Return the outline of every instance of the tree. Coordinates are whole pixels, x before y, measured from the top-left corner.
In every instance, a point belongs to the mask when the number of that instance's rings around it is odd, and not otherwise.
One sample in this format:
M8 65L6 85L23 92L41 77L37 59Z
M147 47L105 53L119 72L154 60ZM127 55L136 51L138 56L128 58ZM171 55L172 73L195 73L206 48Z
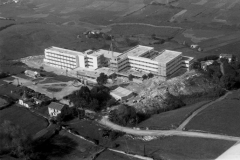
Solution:
M151 72L148 74L148 78L152 78L154 76Z
M228 74L229 75L225 75L221 77L220 82L222 86L223 87L229 90L232 89L233 89L237 82L235 76Z
M131 81L132 81L134 77L132 74L129 74L128 78L130 82Z
M149 77L145 74L142 76L143 80L147 79Z
M0 154L8 154L15 157L30 159L33 159L34 156L36 160L36 155L34 155L33 148L33 142L30 136L18 126L14 124L9 121L5 121L1 124L0 129L0 140L1 138L0 145Z
M101 72L98 78L97 77L97 82L99 85L103 85L107 83L108 76L106 74L102 73Z
M40 70L43 71L44 69L43 65L42 67L41 65Z
M134 108L130 106L125 105L121 104L123 105L120 105L115 109L111 111L109 117L111 121L120 125L126 126L127 125L132 125L136 124L138 120L135 108Z

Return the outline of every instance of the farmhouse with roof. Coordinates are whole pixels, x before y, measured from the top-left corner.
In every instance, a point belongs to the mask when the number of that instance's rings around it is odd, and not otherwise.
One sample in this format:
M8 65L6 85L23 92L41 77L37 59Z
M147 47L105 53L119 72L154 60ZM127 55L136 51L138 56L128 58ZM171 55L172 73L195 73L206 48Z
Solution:
M34 104L35 103L32 103L30 99L28 97L25 91L24 92L22 96L19 100L18 103L23 106L27 108L31 108Z
M36 78L40 76L40 74L36 71L27 70L24 72L26 76L33 78Z
M49 106L48 107L49 115L52 117L56 117L57 115L62 113L64 109L66 109L67 106L63 104L55 102L51 102Z
M231 54L220 54L219 57L220 59L223 58L227 59L229 63L233 61L233 55Z

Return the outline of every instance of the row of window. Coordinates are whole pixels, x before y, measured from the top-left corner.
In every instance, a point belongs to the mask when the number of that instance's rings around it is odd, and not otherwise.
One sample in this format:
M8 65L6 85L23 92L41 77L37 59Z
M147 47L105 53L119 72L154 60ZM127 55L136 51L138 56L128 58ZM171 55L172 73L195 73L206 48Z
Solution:
M178 57L171 61L167 64L167 67L172 65L173 63L174 65L176 61L182 61L182 56L181 56L179 57Z
M50 65L55 66L61 68L75 69L73 68L75 67L64 66L51 63L49 63Z
M72 61L68 61L64 62L64 61L60 59L56 59L51 57L50 59L50 57L46 57L48 60L57 62L62 63L70 64L75 65L76 65L76 62Z
M67 58L72 59L76 59L76 57L70 56L59 54L48 52L46 52L46 55L49 55L54 57L58 57L64 59L69 59Z
M48 59L54 59L52 60L58 59L56 60L64 61L75 62L76 64L76 59L64 59L60 58L47 55L45 57Z
M129 58L129 60L130 60L143 63L148 64L155 65L159 65L157 64L144 61L137 60L135 59Z
M60 63L60 64L53 61L47 63L52 64L54 64L55 65L68 67L72 68L76 68L76 66L63 63Z
M136 63L132 62L129 64L132 64L144 67L154 69L158 69L160 67L157 66L155 67L143 65Z

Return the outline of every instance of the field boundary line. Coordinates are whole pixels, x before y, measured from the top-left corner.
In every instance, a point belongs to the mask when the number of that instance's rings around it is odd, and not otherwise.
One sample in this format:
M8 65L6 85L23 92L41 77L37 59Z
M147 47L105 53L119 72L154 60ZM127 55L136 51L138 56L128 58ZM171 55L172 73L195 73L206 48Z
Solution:
M233 92L230 91L221 97L209 103L205 104L193 112L192 112L190 116L185 119L179 126L179 127L175 129L177 130L183 130L184 127L196 116L202 111L209 107L210 106L216 103L217 102L221 101L227 97L227 96Z

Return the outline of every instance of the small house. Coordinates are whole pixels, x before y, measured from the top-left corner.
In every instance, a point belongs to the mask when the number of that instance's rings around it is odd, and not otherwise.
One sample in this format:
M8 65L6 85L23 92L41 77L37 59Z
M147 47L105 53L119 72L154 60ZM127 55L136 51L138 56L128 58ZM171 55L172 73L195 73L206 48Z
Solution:
M52 117L56 117L57 115L62 113L64 109L66 109L67 106L63 104L55 102L51 102L48 107L49 115Z
M36 98L34 98L34 103L37 105L42 105L43 101Z
M214 60L210 60L206 61L201 61L201 67L205 72L207 70L207 66L211 65L212 63L213 65Z
M190 46L192 49L196 49L199 48L199 45L195 44L193 44Z
M22 96L19 100L18 103L23 106L27 108L30 108L34 106L34 105L31 101L27 96L26 92L25 91Z
M24 101L23 99L19 99L18 103L23 106L27 108L30 108L34 106L34 104L30 101Z
M219 57L220 59L223 58L227 59L229 63L233 61L233 55L231 54L220 54Z
M24 72L26 76L33 78L35 78L40 77L40 73L39 73L36 71L27 70Z

